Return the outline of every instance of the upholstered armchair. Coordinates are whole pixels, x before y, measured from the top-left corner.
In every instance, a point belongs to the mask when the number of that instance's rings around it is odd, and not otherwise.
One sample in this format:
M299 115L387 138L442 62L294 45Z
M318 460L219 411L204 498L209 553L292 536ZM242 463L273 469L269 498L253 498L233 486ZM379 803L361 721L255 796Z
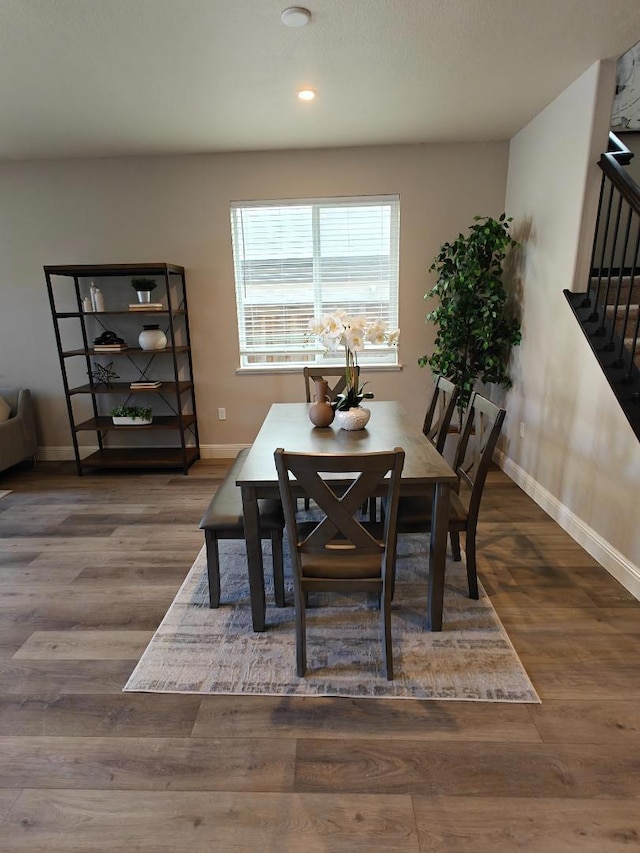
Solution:
M37 443L33 407L29 389L12 389L0 388L0 398L5 401L10 410L8 419L0 420L0 472L30 457L36 457ZM6 407L2 405L2 409L6 414Z

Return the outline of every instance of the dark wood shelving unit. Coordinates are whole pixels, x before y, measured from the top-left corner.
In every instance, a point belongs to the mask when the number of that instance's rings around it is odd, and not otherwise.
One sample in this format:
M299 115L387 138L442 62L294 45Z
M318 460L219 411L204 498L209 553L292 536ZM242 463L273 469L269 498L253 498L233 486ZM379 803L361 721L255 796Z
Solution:
M163 263L152 264L45 266L44 270L51 309L78 474L96 468L180 468L185 474L200 455L184 267ZM151 405L154 420L148 425L114 425L108 411L115 405ZM163 304L163 310L127 307L136 302L136 292L130 285L131 278L153 278L156 283L153 293L155 301ZM166 348L146 351L138 345L137 337L144 324L160 324L168 340ZM127 342L127 349L96 352L92 346L93 340L108 329ZM100 288L107 307L105 311L83 311L83 299L89 294L92 281ZM94 432L98 449L84 455L88 447L79 443L78 435ZM116 374L108 384L96 382L96 370L107 367ZM130 383L141 380L161 381L158 388L131 389ZM121 444L134 436L139 445Z

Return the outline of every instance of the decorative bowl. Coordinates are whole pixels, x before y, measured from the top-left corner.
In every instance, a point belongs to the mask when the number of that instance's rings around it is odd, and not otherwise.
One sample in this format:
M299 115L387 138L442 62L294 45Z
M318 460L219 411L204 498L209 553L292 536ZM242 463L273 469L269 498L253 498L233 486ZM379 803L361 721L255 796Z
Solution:
M346 430L353 431L363 429L369 421L371 414L370 410L365 407L358 406L345 410L336 410L334 422L339 428Z

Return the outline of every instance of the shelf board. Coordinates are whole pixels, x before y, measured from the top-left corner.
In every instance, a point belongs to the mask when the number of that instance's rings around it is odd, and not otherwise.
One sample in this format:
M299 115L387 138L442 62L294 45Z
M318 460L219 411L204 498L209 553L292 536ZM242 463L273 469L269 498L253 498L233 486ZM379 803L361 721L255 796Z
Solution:
M88 384L69 389L69 395L80 394L119 394L126 393L130 394L137 393L177 393L182 393L193 388L193 382L189 381L181 381L177 383L170 381L164 381L159 388L151 389L131 389L128 382L123 382L113 383L109 386L103 385L92 385Z
M188 353L190 348L187 346L181 345L174 348L168 347L156 350L144 350L138 347L128 347L124 350L96 351L92 349L85 350L81 349L66 351L62 353L63 358L75 356L94 356L128 355L132 354L139 355L171 354L174 350L177 353Z
M111 276L121 276L132 277L148 275L173 274L184 274L184 267L164 262L152 262L143 264L114 264L92 265L44 265L45 272L54 275L86 277Z
M56 312L54 316L57 318L77 318L81 317L126 315L128 316L140 314L143 315L168 316L169 314L176 315L184 315L186 311L182 308L174 308L171 312L167 309L159 310L123 310L96 312Z
M185 462L182 447L155 447L153 448L106 448L97 451L80 461L81 468L184 468ZM200 457L199 449L195 447L186 447L186 462L187 468Z
M180 418L176 415L167 415L163 416L154 416L152 423L147 425L114 425L110 416L101 416L84 421L74 426L75 431L101 431L112 430L117 431L128 430L132 430L137 432L151 430L155 430L180 429ZM185 429L195 423L195 416L191 414L182 415L182 422Z

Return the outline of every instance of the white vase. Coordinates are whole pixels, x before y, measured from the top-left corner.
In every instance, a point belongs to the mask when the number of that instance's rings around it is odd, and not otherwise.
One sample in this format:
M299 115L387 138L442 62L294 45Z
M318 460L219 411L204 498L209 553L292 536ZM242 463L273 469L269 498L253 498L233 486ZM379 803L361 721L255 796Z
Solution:
M166 348L167 344L167 338L164 332L160 329L158 325L143 325L143 330L139 336L139 342L141 349L149 351L156 350L160 350Z
M365 407L358 406L345 410L339 410L335 412L335 417L334 422L339 428L350 431L363 429L369 421L371 414L370 410Z

